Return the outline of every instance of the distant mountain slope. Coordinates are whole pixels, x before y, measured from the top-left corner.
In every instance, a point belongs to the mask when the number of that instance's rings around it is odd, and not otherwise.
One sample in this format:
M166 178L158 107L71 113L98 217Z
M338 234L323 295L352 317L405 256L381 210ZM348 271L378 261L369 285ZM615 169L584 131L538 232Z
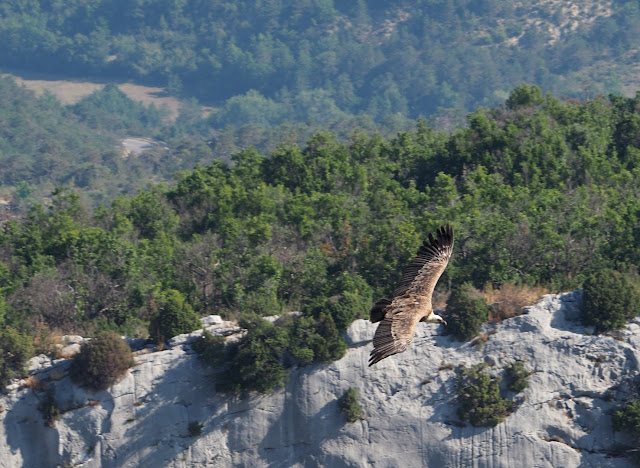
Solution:
M125 191L131 192L153 180L153 175L144 163L137 160L124 161L118 141L124 136L143 134L160 125L160 112L153 106L148 107L130 100L118 88L110 85L82 99L72 106L64 106L50 93L36 95L7 76L0 76L0 194L13 199L13 204L24 209L35 201L49 196L57 185L75 186L96 204L114 197Z
M407 352L382 362L378 368L367 368L366 363L375 326L363 320L356 321L347 332L350 345L346 357L332 364L294 368L286 385L269 395L240 399L216 392L212 371L202 367L188 345L179 344L170 350L140 355L126 377L108 390L92 393L75 386L65 375L68 364L60 360L52 367L34 365L33 374L41 383L32 390L14 385L0 403L0 466L81 466L89 468L127 467L244 466L265 467L296 466L444 466L629 467L633 465L624 456L633 453L636 442L627 434L613 431L609 414L632 396L640 356L639 325L629 324L621 331L619 340L607 336L591 335L575 320L579 312L580 292L545 297L524 315L500 322L484 346L474 346L437 335L432 326L420 326L416 340ZM527 389L513 398L520 402L506 420L495 427L474 427L459 420L455 395L456 367L487 362L492 375L502 375L505 367L517 360L524 360L526 369L533 371ZM365 418L348 424L338 408L338 400L350 386L358 390ZM62 413L54 427L46 427L37 405L53 394ZM200 424L200 436L190 427Z
M322 0L288 2L251 0L206 2L200 0L168 1L138 0L135 5L119 0L97 0L90 3L6 0L0 9L0 67L77 76L96 74L166 86L172 94L191 95L222 108L212 119L219 126L257 121L275 124L285 120L331 121L349 114L369 114L380 120L396 112L412 117L432 115L439 107L462 107L467 109L503 102L507 91L523 81L535 83L552 92L576 96L636 90L639 84L635 68L640 44L640 13L637 1L614 0L584 1L413 0L338 2Z

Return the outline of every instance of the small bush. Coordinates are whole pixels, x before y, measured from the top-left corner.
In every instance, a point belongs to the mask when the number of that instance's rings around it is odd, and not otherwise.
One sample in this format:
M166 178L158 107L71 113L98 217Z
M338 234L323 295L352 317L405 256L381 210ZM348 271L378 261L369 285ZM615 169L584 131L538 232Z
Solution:
M362 414L362 410L358 400L359 395L356 389L350 387L340 399L339 404L340 410L344 413L346 417L348 422L354 422L360 419L363 419Z
M510 413L513 407L513 402L500 396L499 385L501 381L500 377L492 378L484 372L487 364L480 364L469 368L462 367L458 372L457 381L457 398L459 405L458 414L462 420L469 421L474 427L485 426L495 426L504 420Z
M283 386L286 376L286 372L282 362L282 356L288 342L288 336L287 331L259 317L255 317L250 320L241 321L241 326L248 329L247 333L232 350L226 374L231 390L238 392L255 390L261 393L269 393L279 386Z
M247 315L240 322L240 326L247 329L247 334L236 343L231 343L225 348L215 342L214 337L206 337L206 333L192 345L204 361L215 360L214 366L225 364L224 372L217 375L217 388L222 391L227 390L237 392L256 391L262 393L269 393L275 388L284 384L287 374L285 367L295 361L300 365L307 365L316 362L331 362L344 356L347 347L336 326L331 314L325 311L320 311L317 316L289 317L279 320L275 324L267 321L256 315Z
M508 382L508 389L517 393L524 391L528 386L528 378L532 373L526 370L522 361L516 361L505 369Z
M188 427L190 437L197 437L201 435L204 424L199 422L191 422Z
M447 304L447 330L457 338L466 341L476 336L480 331L483 323L487 321L489 313L489 307L480 292L467 283L453 290Z
M32 357L34 352L33 341L28 335L22 334L11 327L7 326L0 330L0 388L5 387L11 379L25 376L25 365L27 360Z
M637 437L640 437L640 399L635 399L624 406L621 410L615 411L612 415L612 425L614 430L619 431L628 431L632 433Z
M223 365L225 361L225 339L220 336L213 336L209 331L205 329L201 337L195 340L191 345L193 349L199 356L199 358L204 364L216 367Z
M56 421L60 418L62 414L56 400L55 395L53 391L48 391L45 398L39 406L40 411L41 411L44 418L48 427L54 427Z
M180 292L176 290L169 290L161 294L160 300L161 305L158 311L154 314L149 327L150 336L160 344L173 337L180 334L189 333L202 327L201 323L197 315L186 301Z
M595 327L597 333L622 328L626 323L627 319L637 316L640 312L640 292L626 276L619 272L609 269L603 269L589 276L584 283L583 306L583 324Z
M82 344L80 352L75 358L71 367L71 375L74 381L83 386L96 390L105 389L117 381L133 364L132 354L128 345L117 335L111 332L100 332L95 338Z
M346 352L346 344L340 335L331 315L323 312L317 318L311 317L300 317L293 322L290 333L289 350L300 365L306 365L315 362L330 362L342 358Z

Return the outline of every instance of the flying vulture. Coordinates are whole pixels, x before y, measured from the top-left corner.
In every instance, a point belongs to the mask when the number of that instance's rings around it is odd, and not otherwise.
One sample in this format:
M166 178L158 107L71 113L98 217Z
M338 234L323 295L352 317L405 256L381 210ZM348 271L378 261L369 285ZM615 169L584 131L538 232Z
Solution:
M418 322L433 322L446 324L443 318L433 313L432 296L436 283L447 265L452 252L454 236L452 227L448 224L436 230L436 239L430 233L419 249L416 256L407 266L404 271L391 301L383 298L376 302L370 312L370 319L372 323L380 322L373 338L373 349L370 354L369 365L370 366L391 355L403 352L408 348L412 341Z

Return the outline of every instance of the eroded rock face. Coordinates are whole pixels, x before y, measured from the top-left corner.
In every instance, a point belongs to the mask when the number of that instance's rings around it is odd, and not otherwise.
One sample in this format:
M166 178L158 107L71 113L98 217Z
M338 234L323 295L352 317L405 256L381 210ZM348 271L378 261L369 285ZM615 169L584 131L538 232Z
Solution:
M64 413L53 429L46 427L37 407L45 392L15 389L0 399L0 467L66 465L91 467L310 466L558 467L630 467L628 460L611 456L622 446L633 444L627 435L612 432L608 411L630 396L638 371L640 325L630 323L617 338L590 335L578 322L581 292L547 296L521 316L498 323L482 346L473 346L437 334L443 330L431 324L421 324L409 351L389 358L370 368L366 367L375 326L363 320L355 321L348 331L349 352L343 359L330 365L294 369L286 386L270 395L240 399L216 393L213 371L202 367L188 345L190 337L172 340L172 349L137 355L136 364L125 378L107 391L92 393L73 385L68 377L48 381ZM475 428L460 422L456 413L454 368L461 364L492 363L491 373L501 373L503 368L519 358L533 372L517 410L495 428ZM350 386L358 390L366 419L347 424L336 402ZM202 423L202 436L190 437L189 423ZM231 328L235 325L209 319L207 327ZM44 376L43 362L34 367Z

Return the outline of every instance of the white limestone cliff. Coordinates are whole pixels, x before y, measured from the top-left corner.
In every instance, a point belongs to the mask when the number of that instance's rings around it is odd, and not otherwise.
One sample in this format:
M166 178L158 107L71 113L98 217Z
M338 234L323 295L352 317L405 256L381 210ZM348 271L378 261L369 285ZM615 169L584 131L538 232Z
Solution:
M201 365L188 346L189 336L176 337L168 350L137 355L136 364L122 380L107 391L92 393L73 385L65 374L69 361L32 360L32 373L55 388L56 397L63 414L53 428L46 427L37 407L44 394L14 384L0 400L0 467L52 467L56 466L117 467L269 466L482 467L627 467L630 461L616 455L633 443L629 435L613 432L608 412L631 395L639 372L640 326L631 322L617 337L590 335L578 321L581 292L544 296L537 305L527 308L525 314L495 325L483 346L475 346L438 335L439 328L421 323L411 348L368 369L367 362L375 326L363 320L355 321L348 331L349 350L344 358L329 365L315 365L292 370L286 386L269 395L240 399L216 393L211 371ZM454 365L488 362L495 374L515 360L524 360L527 368L534 371L517 410L495 428L476 428L460 422L456 413ZM347 424L336 402L350 386L357 389L366 418ZM230 323L210 318L205 325L216 333L238 332ZM189 423L203 423L201 436L189 436Z

